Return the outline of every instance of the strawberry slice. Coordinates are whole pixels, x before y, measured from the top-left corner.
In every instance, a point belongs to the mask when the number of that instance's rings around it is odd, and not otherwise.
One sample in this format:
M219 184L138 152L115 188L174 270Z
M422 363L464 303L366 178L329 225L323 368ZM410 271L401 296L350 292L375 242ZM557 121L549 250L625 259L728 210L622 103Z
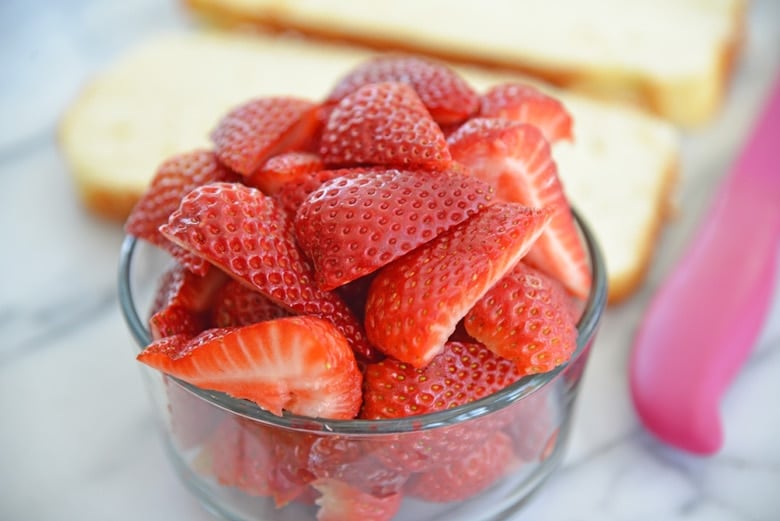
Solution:
M549 221L549 211L531 209L516 203L496 203L380 270L371 285L366 305L365 328L370 341L386 354L420 368L424 367L441 351L447 339L454 331L458 322L489 288L516 264L527 252Z
M524 375L512 361L499 357L484 346L478 343L447 342L442 352L433 358L426 368L416 368L409 364L390 358L365 366L363 406L359 417L366 419L378 419L399 418L444 410L478 400L502 389L516 381Z
M211 182L230 180L233 174L218 162L213 152L202 150L197 150L172 157L161 164L146 191L133 208L125 224L125 231L167 251L181 263L195 273L203 275L209 267L207 261L190 253L169 241L158 230L159 226L167 222L169 215L178 208L182 198L194 188Z
M184 198L179 208L161 228L162 233L171 240L218 266L234 278L264 294L279 305L294 313L314 315L333 322L347 338L358 356L368 361L378 359L379 353L367 341L362 327L350 310L337 294L322 290L315 283L312 269L295 243L292 221L275 199L254 188L235 183L216 183L197 188Z
M315 502L319 507L316 518L319 521L390 521L395 515L399 509L403 498L402 494L394 494L379 498L359 490L337 479L331 478L321 478L312 482L312 486L322 494Z
M556 280L526 265L521 261L514 269L495 284L474 306L467 314L464 321L467 332L499 356L515 361L521 374L533 374L549 371L569 360L576 347L576 328L569 306L569 297L563 286Z
M333 289L378 269L465 220L489 204L492 199L492 188L477 178L449 171L433 174L429 172L389 169L353 172L325 183L302 203L296 215L295 228L298 243L312 261L319 286L325 289Z
M219 160L233 170L245 176L251 176L272 156L291 151L302 150L317 131L319 123L317 116L317 105L307 100L289 97L271 97L254 99L235 108L220 120L211 137Z
M276 319L238 328L211 329L192 339L181 343L181 335L153 342L137 356L138 361L201 388L223 392L237 398L250 400L274 414L281 415L283 409L293 413L313 417L348 419L357 415L362 399L361 386L362 378L353 353L343 335L330 322L310 316L301 316Z
M537 126L549 143L554 143L560 140L572 141L572 117L562 103L557 99L547 95L532 86L520 83L507 83L494 86L481 96L479 116L489 118L501 118Z
M420 474L411 480L405 490L410 495L430 502L443 502L462 501L478 494L493 484L510 470L515 462L511 437L500 431L496 431L483 443L473 446L471 452L461 458L441 467L429 470Z
M507 201L512 201L536 208L549 208L552 212L551 223L528 254L528 261L564 283L569 291L581 298L587 297L591 283L591 277L586 253L580 237L547 142L537 128L531 125L497 119L475 118L462 125L448 140L454 159L469 169L473 174L495 187L497 197Z
M276 195L281 189L286 184L307 175L324 169L324 164L318 155L307 152L289 152L272 157L258 170L245 179L244 184L258 188L268 195Z
M339 81L327 98L326 103L336 103L359 88L372 83L393 82L402 82L408 84L415 90L435 121L443 125L463 122L476 113L479 107L479 96L458 74L444 64L430 60L409 56L383 56L364 62Z
M320 155L327 166L356 166L364 164L405 167L417 167L438 170L446 169L451 163L450 153L443 134L412 87L403 83L377 83L363 86L343 98L331 112L321 138Z
M229 280L220 290L214 298L214 303L211 309L211 323L218 328L243 326L267 320L284 317L290 315L286 310L261 293L236 280Z

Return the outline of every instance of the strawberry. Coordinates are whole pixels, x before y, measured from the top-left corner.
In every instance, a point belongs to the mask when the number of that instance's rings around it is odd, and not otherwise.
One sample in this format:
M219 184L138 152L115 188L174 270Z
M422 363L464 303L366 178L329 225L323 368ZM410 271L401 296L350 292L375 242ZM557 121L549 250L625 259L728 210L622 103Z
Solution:
M321 493L321 497L316 500L316 504L320 507L315 518L319 521L389 521L393 518L400 507L403 496L399 494L394 494L380 498L373 496L334 478L324 478L313 481L312 486Z
M560 140L572 140L572 119L565 107L560 101L543 93L537 89L529 85L518 83L507 83L494 86L480 97L480 107L479 116L487 118L502 118L521 123L526 123L536 126L542 133L549 143L554 143Z
M167 251L193 272L203 275L208 268L207 261L190 253L169 241L158 230L159 226L167 222L169 215L178 208L182 198L194 188L211 182L229 180L232 176L231 172L219 163L213 152L202 150L197 150L175 156L162 163L156 172L147 190L135 205L125 224L125 232L147 241Z
M429 470L412 478L405 490L410 495L431 502L445 502L460 501L470 498L486 489L507 473L514 463L512 441L504 432L496 431L483 443L473 446L471 452L461 458L441 467Z
M160 229L164 235L181 246L209 260L234 278L256 289L281 306L294 313L313 315L332 321L347 338L359 357L369 361L378 358L378 353L366 340L362 327L344 302L334 293L321 290L314 282L313 271L295 242L292 221L276 200L256 189L235 183L214 183L196 189L184 198L179 208Z
M397 418L429 413L449 409L480 399L500 390L513 383L523 376L514 363L498 356L479 343L448 342L441 353L434 357L424 369L416 368L409 364L390 358L366 366L364 377L363 407L360 416L366 419L378 419Z
M373 454L371 445L365 441L345 438L337 436L328 436L319 438L313 442L309 450L307 470L318 478L335 478L353 487L376 497L385 497L400 492L408 477L408 473L395 469L385 467L379 459Z
M431 60L410 56L383 56L368 61L360 65L339 81L327 98L326 103L336 103L359 88L372 83L393 82L402 82L408 84L415 90L435 121L442 125L457 123L464 121L477 112L479 105L479 96L462 78L446 65Z
M532 374L550 371L568 360L576 347L577 332L569 307L569 297L562 285L556 280L526 265L521 261L514 269L495 284L473 307L466 316L464 321L467 332L501 357L513 360L522 374Z
M524 256L550 220L547 210L534 210L515 203L496 203L380 270L371 285L366 305L365 320L366 332L371 342L386 354L419 368L425 367L442 349L447 339L474 303Z
M531 125L497 119L475 118L461 126L448 140L454 159L469 169L473 174L495 187L497 197L504 200L517 202L535 208L548 207L552 212L551 222L529 253L527 261L563 282L574 295L583 298L587 296L591 282L588 260L547 142L537 128Z
M215 295L225 283L228 278L220 270L208 264L206 273L202 276L197 275L181 265L177 264L164 273L155 296L155 302L153 306L153 313L149 321L152 338L157 339L178 334L184 334L193 337L208 327L209 321L207 312L212 304Z
M377 83L363 86L343 98L332 111L322 134L320 149L320 155L327 166L357 166L363 164L442 170L450 166L451 158L444 136L419 97L411 87L403 83Z
M323 183L341 176L348 172L359 170L354 168L351 169L322 170L301 175L295 179L283 185L275 196L281 205L291 216L295 216L299 207L309 194L317 190Z
M235 280L231 280L223 286L214 299L214 304L211 310L211 323L218 328L243 326L267 320L288 316L290 314L263 294Z
M354 172L326 182L302 203L296 215L295 228L298 243L312 261L319 286L325 289L332 289L376 270L465 220L491 203L492 189L485 183L473 177L448 171L433 174L429 172L389 169Z
M211 329L186 342L179 341L181 335L153 342L137 356L138 360L150 366L201 388L223 392L237 398L250 400L274 414L281 415L283 409L293 413L314 417L347 419L356 416L361 403L361 377L353 353L344 337L330 322L310 316L280 318L238 328Z
M220 161L243 176L251 176L272 156L291 151L302 150L317 131L318 122L316 105L310 101L289 97L272 97L254 99L235 108L220 120L211 135L216 154Z
M268 195L276 195L284 185L295 180L307 175L324 169L324 164L318 155L306 152L289 152L270 158L261 168L250 175L244 180L245 184L258 188Z

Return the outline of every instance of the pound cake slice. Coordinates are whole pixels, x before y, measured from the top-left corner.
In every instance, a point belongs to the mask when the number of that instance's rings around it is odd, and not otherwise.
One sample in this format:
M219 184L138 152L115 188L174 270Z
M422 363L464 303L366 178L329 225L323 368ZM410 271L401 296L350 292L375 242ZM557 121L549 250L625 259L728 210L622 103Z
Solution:
M710 120L721 104L735 56L739 49L745 22L746 0L497 0L479 3L468 0L362 0L183 0L195 13L227 25L252 23L275 29L293 29L309 35L339 39L383 49L396 49L424 53L446 59L512 69L543 78L550 83L612 99L621 99L636 103L682 126L697 126Z
M164 35L149 41L130 52L86 86L64 115L60 127L61 146L84 204L97 214L123 221L146 187L161 161L177 153L211 145L208 137L218 119L229 109L251 97L274 95L294 95L315 100L322 100L341 77L370 55L370 51L343 46L316 44L293 37L194 32ZM557 143L552 150L571 201L591 224L604 250L608 269L611 303L628 296L639 284L651 258L654 242L662 224L676 169L679 145L673 125L635 110L556 92L574 117L574 141ZM524 79L516 75L500 74L465 67L457 69L479 92L499 82Z

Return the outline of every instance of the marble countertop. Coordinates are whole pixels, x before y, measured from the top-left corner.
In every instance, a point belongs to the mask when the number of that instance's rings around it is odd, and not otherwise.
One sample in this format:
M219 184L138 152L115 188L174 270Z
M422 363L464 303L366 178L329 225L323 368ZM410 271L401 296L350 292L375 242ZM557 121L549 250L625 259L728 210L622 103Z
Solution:
M0 519L16 521L77 520L214 520L180 484L166 460L156 431L138 368L132 360L133 343L120 314L115 283L121 226L94 218L80 207L56 142L57 117L85 80L127 47L153 31L186 24L174 1L102 2L98 0L31 2L4 0L0 5L0 202L0 408ZM748 130L780 59L780 1L754 0L750 13L748 39L726 106L711 126L685 134L677 215L661 239L647 283L630 301L608 310L584 382L571 441L562 469L514 520L593 521L683 520L688 521L775 521L780 519L780 360L780 283L775 289L774 305L759 343L722 403L726 442L719 454L706 458L690 456L661 445L643 430L634 415L627 389L626 366L630 343L649 298L683 249L719 178L723 175Z

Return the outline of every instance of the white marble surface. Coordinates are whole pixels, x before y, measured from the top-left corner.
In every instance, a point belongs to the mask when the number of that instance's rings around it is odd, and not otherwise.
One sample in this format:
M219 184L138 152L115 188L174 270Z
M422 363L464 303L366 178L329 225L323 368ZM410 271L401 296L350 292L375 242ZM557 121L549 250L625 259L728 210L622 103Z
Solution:
M175 3L150 0L130 2L1 0L0 7L0 147L0 312L0 520L179 520L204 521L213 520L179 484L166 461L153 424L139 372L132 358L133 345L118 310L115 285L116 260L122 234L119 226L97 220L80 209L55 142L57 117L83 81L129 45L158 29L185 23ZM688 521L777 521L780 517L780 284L762 338L722 404L726 441L721 453L709 458L693 457L662 446L642 430L633 412L627 391L626 364L630 342L649 296L681 251L714 187L748 128L780 55L780 1L755 0L751 13L747 47L727 105L713 125L686 136L679 194L679 214L664 235L646 285L632 300L608 311L585 380L570 447L563 467L516 520L605 521L683 520Z

